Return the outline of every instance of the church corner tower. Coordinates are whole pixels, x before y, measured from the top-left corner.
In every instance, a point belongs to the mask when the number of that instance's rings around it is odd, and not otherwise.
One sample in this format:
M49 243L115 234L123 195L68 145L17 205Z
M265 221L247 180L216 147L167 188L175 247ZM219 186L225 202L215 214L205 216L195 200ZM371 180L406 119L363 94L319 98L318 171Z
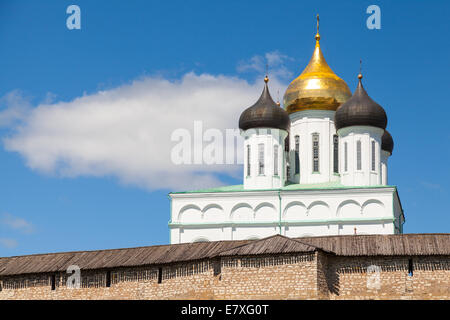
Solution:
M340 152L341 166L341 184L351 186L373 186L382 184L381 162L382 139L387 123L387 118L385 110L378 104L369 97L362 84L362 73L358 75L359 82L353 96L338 109L335 115L335 124L339 138L339 142L342 147Z
M264 80L265 83L263 91L257 102L242 113L239 120L239 126L241 134L244 139L244 170L243 179L244 189L264 189L281 188L285 183L285 165L284 158L285 140L288 134L290 124L290 120L287 112L274 102L269 92L268 85L269 78L266 76Z

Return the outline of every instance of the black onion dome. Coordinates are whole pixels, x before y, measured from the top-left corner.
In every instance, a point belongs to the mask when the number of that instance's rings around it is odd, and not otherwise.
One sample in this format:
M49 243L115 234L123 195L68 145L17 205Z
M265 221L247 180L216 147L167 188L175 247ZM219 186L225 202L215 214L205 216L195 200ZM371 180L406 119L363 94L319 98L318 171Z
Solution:
M270 95L267 83L269 78L265 77L265 85L262 93L257 102L242 113L239 120L239 129L246 130L253 128L273 128L288 131L290 126L290 119L288 113L274 102Z
M385 129L383 136L382 135L382 140L381 149L390 153L391 154L392 154L394 146L393 138L392 137L390 133L386 130Z
M381 106L371 99L363 87L361 80L362 76L361 73L358 77L359 81L358 85L352 97L340 106L335 113L335 125L337 130L345 127L354 126L371 126L385 129L387 124L387 117L385 111Z

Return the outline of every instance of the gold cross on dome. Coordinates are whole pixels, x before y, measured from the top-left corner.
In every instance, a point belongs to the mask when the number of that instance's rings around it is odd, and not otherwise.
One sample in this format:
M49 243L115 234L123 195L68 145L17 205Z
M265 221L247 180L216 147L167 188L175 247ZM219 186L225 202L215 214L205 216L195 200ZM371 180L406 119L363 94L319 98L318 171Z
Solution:
M317 33L319 33L319 14L317 14Z

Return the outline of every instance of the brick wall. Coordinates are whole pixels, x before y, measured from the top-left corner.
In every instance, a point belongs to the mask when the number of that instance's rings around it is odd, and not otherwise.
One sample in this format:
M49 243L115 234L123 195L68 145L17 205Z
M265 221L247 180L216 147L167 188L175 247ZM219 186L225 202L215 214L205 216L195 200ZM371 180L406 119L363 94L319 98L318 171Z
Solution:
M329 266L328 279L333 289L330 295L330 299L450 299L450 257L437 257L335 257ZM410 258L412 260L413 274L409 275ZM372 272L367 272L371 265Z
M331 257L329 259L328 255L320 251L316 251L317 278L317 282L318 298L323 299L328 299L330 294L328 274L328 261Z
M234 257L157 266L81 271L81 289L71 289L66 286L67 273L55 273L55 290L51 290L51 274L33 274L18 276L1 277L0 299L450 299L450 256L412 257L412 276L408 275L410 267L410 257L340 257L319 251L312 254L298 254L258 257ZM108 270L110 274L110 287L106 287Z

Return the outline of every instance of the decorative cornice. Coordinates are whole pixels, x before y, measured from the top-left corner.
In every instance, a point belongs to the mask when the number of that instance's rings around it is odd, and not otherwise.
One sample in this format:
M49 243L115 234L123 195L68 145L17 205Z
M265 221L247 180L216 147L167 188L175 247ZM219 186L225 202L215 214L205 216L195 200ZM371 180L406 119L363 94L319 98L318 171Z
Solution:
M384 192L396 192L396 186L385 186L382 185L378 186L356 187L349 186L345 186L336 188L306 189L296 189L292 190L274 189L246 190L202 192L171 193L169 195L170 197L179 199L182 198L215 197L219 196L224 197L247 196L256 196L260 197L271 196L277 196L279 191L281 195L291 195L296 193L305 194L339 194L352 192L355 193L377 193L380 189Z
M187 229L192 228L201 228L216 227L220 228L242 226L277 226L281 222L275 219L271 221L235 221L213 222L184 223L182 222L169 222L169 228L183 228ZM386 217L366 218L345 218L325 219L303 220L281 220L282 226L307 225L328 224L351 223L364 223L379 222L383 221L388 222L394 222L395 218L391 216L384 216Z

